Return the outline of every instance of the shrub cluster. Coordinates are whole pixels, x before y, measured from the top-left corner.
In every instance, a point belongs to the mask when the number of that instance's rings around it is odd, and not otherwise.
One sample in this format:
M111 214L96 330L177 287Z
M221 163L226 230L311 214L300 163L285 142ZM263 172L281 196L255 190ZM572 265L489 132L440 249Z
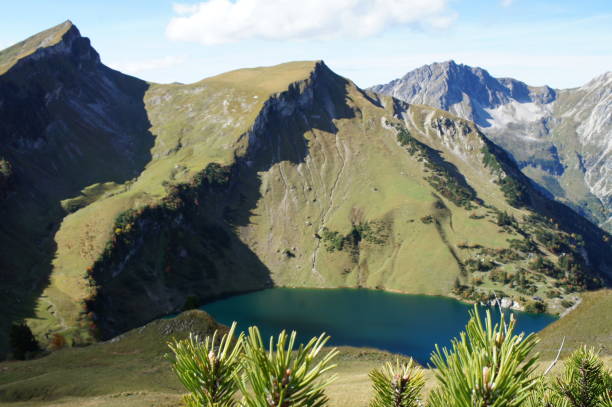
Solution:
M543 374L535 374L538 356L533 350L538 341L536 335L515 334L516 322L512 313L508 323L503 314L499 324L494 324L489 309L483 322L475 306L464 332L451 341L451 347L441 349L437 346L431 358L437 383L426 402L420 395L425 384L423 372L411 359L408 363L388 363L370 373L373 389L370 407L490 407L570 407L609 407L612 400L612 374L593 350L582 348L572 354L565 364L565 375L556 379L549 379ZM235 322L229 332L219 340L216 332L203 340L193 337L171 343L173 369L189 393L184 399L188 407L216 406L281 407L324 407L327 403L325 389L336 377L327 373L335 367L332 363L337 351L333 349L322 356L321 352L329 337L324 334L298 346L295 342L296 334L287 335L283 330L276 340L273 336L266 347L257 327L249 328L247 337L242 334L235 338Z
M526 186L514 177L505 172L497 155L492 151L495 147L486 144L482 147L481 152L483 155L482 162L485 167L490 169L491 173L497 176L496 182L500 185L500 188L506 200L511 206L519 208L528 205L530 202L528 191Z
M406 128L398 124L395 126L397 131L397 141L413 156L417 157L418 160L423 162L425 167L431 174L424 178L436 191L456 205L468 209L474 209L473 202L477 200L475 191L471 188L458 176L457 171L452 168L450 164L446 163L435 150L414 138Z
M350 231L345 236L336 231L333 231L324 226L321 232L321 238L325 245L327 252L341 251L346 249L354 255L359 256L359 245L363 240L372 244L381 245L385 243L388 237L387 225L382 222L361 222L353 224Z

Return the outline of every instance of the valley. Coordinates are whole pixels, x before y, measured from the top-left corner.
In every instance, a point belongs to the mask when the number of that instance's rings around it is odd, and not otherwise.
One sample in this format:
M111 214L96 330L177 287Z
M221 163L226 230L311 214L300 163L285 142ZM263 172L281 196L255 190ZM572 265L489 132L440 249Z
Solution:
M417 294L450 296L472 302L498 298L516 309L559 314L576 303L582 291L608 285L612 268L610 235L534 186L507 153L487 138L475 124L444 111L371 92L334 73L323 61L292 62L270 67L237 70L189 84L152 84L104 67L97 53L73 24L68 21L0 53L0 107L0 136L5 142L1 155L12 171L0 209L6 221L0 228L0 263L3 279L2 349L6 349L6 335L12 322L25 319L44 347L56 333L73 345L84 345L114 337L164 315L181 311L187 302L204 303L220 296L272 287L367 288ZM34 117L25 128L17 109Z
M610 5L498 1L492 2L364 0L357 1L203 0L196 2L123 2L52 4L23 1L4 5L0 39L0 79L0 405L14 407L204 407L451 407L611 407L612 399L612 74L609 70Z

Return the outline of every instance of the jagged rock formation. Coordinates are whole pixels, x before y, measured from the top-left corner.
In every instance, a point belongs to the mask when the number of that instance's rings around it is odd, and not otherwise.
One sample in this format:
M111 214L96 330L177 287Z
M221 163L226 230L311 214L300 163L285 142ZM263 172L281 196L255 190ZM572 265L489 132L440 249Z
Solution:
M96 52L72 24L66 23L23 42L37 48L27 51L22 44L1 53L6 72L0 76L0 156L12 163L11 188L0 204L0 212L8 221L0 225L0 256L5 324L25 316L39 338L58 331L79 343L109 337L181 308L189 297L202 301L221 295L271 286L365 287L435 294L480 298L496 287L520 303L562 285L570 292L601 283L610 271L609 236L565 207L546 198L530 184L504 152L484 136L474 124L443 111L368 92L332 72L323 62L296 62L265 68L238 70L190 84L152 85L102 66ZM470 284L492 269L505 277L479 288ZM548 302L558 308L566 294L560 293ZM517 287L504 280L516 275Z
M477 123L487 136L509 151L525 173L557 198L608 230L612 230L612 136L612 72L607 73L576 89L556 90L546 86L534 87L510 78L494 78L484 69L459 64L449 61L424 66L408 73L403 77L382 85L373 86L372 90L412 103L420 103L440 108Z

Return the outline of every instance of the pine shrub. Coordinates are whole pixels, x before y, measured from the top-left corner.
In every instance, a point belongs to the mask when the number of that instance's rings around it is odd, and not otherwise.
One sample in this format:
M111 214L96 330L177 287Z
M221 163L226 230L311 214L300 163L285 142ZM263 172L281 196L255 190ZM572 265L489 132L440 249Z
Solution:
M514 335L516 321L511 313L510 323L506 323L503 314L499 324L493 324L490 312L488 310L483 324L475 306L464 332L457 338L453 340L451 349L444 348L440 350L437 345L431 360L437 369L436 376L439 385L432 391L429 406L434 407L519 407L525 401L534 382L531 376L534 370L537 356L529 355L538 341L533 334L526 337L522 334Z
M565 367L563 376L557 379L552 386L553 391L564 398L569 406L574 407L612 407L612 372L604 366L603 362L594 350L583 346L572 354L565 363Z
M326 386L335 380L335 376L321 377L336 366L331 363L338 351L333 349L320 358L317 358L329 339L325 334L313 338L305 345L301 344L295 349L296 334L294 330L289 336L284 330L280 333L275 344L274 337L270 338L267 351L257 327L250 327L248 336L245 341L244 376L240 386L244 398L243 405L249 407L317 407L324 406L328 400L324 392Z
M183 385L190 393L183 398L187 407L232 407L236 405L235 395L239 387L239 379L243 341L243 334L234 340L236 324L234 323L227 334L224 334L218 342L218 334L216 330L212 336L208 336L201 341L199 337L190 335L187 339L175 341L168 345L173 352L175 357L172 362L174 371Z
M368 376L372 379L374 395L369 407L416 407L420 406L420 393L425 383L423 372L419 367L415 366L411 358L408 363L401 364L397 359L395 365L389 362L380 369L374 369Z

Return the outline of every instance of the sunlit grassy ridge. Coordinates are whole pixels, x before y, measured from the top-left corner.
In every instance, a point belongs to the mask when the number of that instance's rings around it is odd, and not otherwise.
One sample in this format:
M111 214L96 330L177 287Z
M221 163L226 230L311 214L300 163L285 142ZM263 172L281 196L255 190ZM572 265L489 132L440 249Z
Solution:
M64 23L41 32L4 50L0 50L0 74L4 73L8 70L21 59L30 55L37 51L39 49L56 45L73 25L69 20Z

